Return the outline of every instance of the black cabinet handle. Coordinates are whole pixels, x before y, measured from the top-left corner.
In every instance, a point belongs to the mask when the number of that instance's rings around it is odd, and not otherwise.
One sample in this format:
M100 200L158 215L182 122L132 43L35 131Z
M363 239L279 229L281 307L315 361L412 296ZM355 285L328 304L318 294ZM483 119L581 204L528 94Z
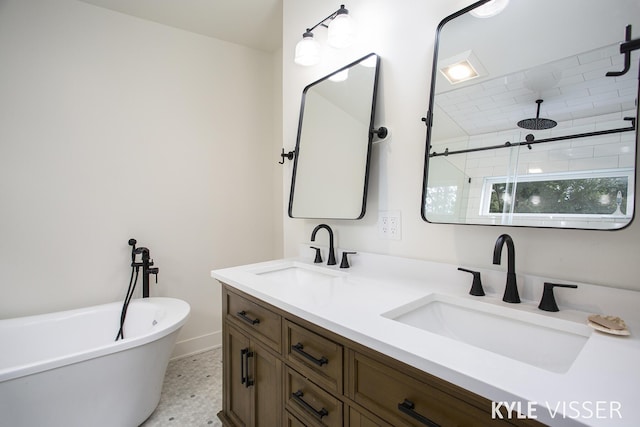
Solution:
M296 344L291 346L292 350L298 353L315 364L319 366L323 366L323 365L328 363L328 359L322 355L320 359L318 359L303 350L304 346L300 343Z
M404 401L398 404L398 410L409 416L430 427L440 427L439 424L432 421L420 414L415 411L415 404L407 399L404 399Z
M300 389L291 395L293 399L301 405L306 410L319 420L320 420L325 416L329 415L329 412L324 408L322 408L318 411L309 404L301 398L305 395Z
M243 310L244 311L237 312L237 316L246 322L252 325L255 325L260 323L260 320L256 318L257 319L252 319L247 316L245 311Z
M249 350L248 348L245 348L240 350L241 361L240 365L241 369L241 384L245 384L247 380L247 378L245 372L246 365L245 361L245 357Z
M247 348L244 354L244 361L245 365L244 367L244 371L246 374L245 381L244 383L246 388L248 388L254 385L254 381L250 379L249 378L249 357L253 357L254 353L252 352Z

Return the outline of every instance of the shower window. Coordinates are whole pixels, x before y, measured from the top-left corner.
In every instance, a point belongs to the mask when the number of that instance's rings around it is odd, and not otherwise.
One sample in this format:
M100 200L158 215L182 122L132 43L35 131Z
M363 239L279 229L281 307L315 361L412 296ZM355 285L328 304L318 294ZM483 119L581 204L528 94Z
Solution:
M546 216L556 215L569 217L610 216L629 216L633 205L633 169L618 169L591 172L585 171L551 174L537 174L518 176L517 181L511 181L506 177L489 177L485 179L483 187L483 200L481 204L481 215L497 216L505 214L535 216L541 215Z

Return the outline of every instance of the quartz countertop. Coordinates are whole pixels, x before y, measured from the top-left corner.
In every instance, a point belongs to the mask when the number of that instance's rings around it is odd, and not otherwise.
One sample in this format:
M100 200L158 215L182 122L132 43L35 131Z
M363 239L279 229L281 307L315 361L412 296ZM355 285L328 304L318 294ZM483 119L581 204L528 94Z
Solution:
M313 264L314 252L301 246L301 257L215 270L211 272L212 277L237 289L349 339L485 397L498 405L515 405L514 409L543 423L555 426L637 426L640 421L640 405L636 403L640 385L640 339L637 334L640 329L640 292L574 282L562 282L578 284L578 289L554 290L560 311L553 314L537 309L544 281L559 282L551 278L518 274L518 285L522 304L509 304L501 301L506 276L505 271L461 266L481 271L486 297L469 296L472 275L456 270L459 266L376 254L360 253L350 256L351 268ZM566 372L555 372L386 318L383 314L434 293L508 307L537 315L585 325L589 314L617 315L623 318L631 332L631 336L614 336L593 330L582 350ZM278 281L264 273L297 265L303 266L309 271L318 270L318 279L312 274ZM513 345L517 346L527 336L513 336Z

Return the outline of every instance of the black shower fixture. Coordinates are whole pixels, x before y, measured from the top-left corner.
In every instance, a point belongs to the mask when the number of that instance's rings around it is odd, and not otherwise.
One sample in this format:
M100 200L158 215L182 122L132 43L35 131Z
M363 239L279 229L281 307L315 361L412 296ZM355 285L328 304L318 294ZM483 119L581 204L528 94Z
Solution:
M534 130L543 130L550 129L557 126L557 122L553 120L545 118L540 118L540 106L543 101L541 98L535 101L537 104L537 112L535 118L524 119L518 122L517 126L525 129Z

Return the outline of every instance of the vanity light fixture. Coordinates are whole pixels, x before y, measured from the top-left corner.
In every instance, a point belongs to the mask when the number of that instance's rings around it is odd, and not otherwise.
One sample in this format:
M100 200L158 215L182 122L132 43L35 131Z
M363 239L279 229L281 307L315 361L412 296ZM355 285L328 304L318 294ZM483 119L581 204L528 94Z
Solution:
M316 65L320 60L320 45L313 37L313 33L308 30L303 35L303 39L297 43L295 50L295 57L294 62L303 66L309 66Z
M328 29L328 34L327 41L330 46L337 48L345 48L350 46L355 40L355 30L353 21L344 5L341 5L339 9L315 25L307 29L303 34L303 39L297 43L295 50L295 55L294 62L303 66L309 66L316 65L320 60L320 44L314 39L313 32L317 27L322 26ZM330 21L328 25L326 21Z
M489 18L494 16L498 14L504 10L509 4L509 0L491 0L486 3L470 11L471 15L477 18Z

